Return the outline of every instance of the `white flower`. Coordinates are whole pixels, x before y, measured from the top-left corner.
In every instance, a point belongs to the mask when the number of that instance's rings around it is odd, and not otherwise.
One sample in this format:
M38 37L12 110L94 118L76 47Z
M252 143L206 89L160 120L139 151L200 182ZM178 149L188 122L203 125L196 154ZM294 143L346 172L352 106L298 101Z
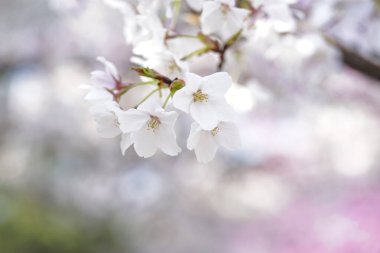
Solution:
M134 45L133 49L133 53L147 58L153 54L165 50L166 47L164 43L165 38L167 30L163 26L162 22L156 13L151 13L149 14L142 14L137 16L137 22L139 26L138 32L135 37L133 44Z
M127 43L129 44L133 43L134 40L138 31L137 15L131 3L120 0L104 0L104 3L110 7L119 11L120 11L123 16L124 20L124 35Z
M220 146L224 147L231 150L241 147L241 142L237 127L233 123L229 122L221 122L214 127L213 129L209 130L204 130L195 122L191 125L191 129L187 144L187 148L190 150L194 150L198 161L204 163L210 162L214 158L218 148Z
M89 111L92 116L97 124L97 130L102 137L107 138L113 138L119 135L121 132L116 114L116 111L121 110L116 102L106 102L108 103L96 104L89 108Z
M207 35L212 34L216 34L221 36L224 40L229 38L236 34L239 30L243 28L244 20L248 16L249 12L248 10L234 7L234 0L218 0L214 1L206 1L203 6L203 10L201 16L201 20L202 32Z
M177 78L183 78L184 73L188 72L188 66L187 62L181 60L168 50L157 52L148 57L148 59L144 60L139 57L131 57L131 61L139 65L144 66L148 66L153 69L159 73L172 79Z
M269 1L261 0L251 0L253 5L257 8L259 8L268 15L268 20L276 31L281 33L294 31L296 27L296 23L289 6L290 4L294 4L297 0L273 0Z
M170 18L171 16L171 4L174 0L138 0L137 3L137 8L138 12L144 14L161 13L165 13L165 17Z
M112 89L120 85L121 81L121 77L118 72L114 64L108 61L103 57L97 57L97 60L103 63L105 67L105 70L103 71L98 70L91 73L91 81L92 85L105 88Z
M90 103L91 104L103 103L113 101L113 95L108 91L105 88L96 86L89 86L84 88L88 89L87 88L89 89L89 91L85 97L84 99Z
M123 133L120 129L118 118L118 114L122 111L119 106L116 102L112 101L112 102L97 103L89 108L89 111L97 125L97 131L101 137L106 138L112 138L116 137L121 134L121 139L120 146L122 154L124 155L126 150L132 145L132 142L130 133Z
M133 143L131 136L131 134L129 133L123 133L121 137L120 148L123 155L125 155L126 150L130 147Z
M157 149L161 149L165 153L171 156L177 155L181 150L176 141L176 137L174 129L174 125L177 119L178 114L174 111L168 112L164 111L156 99L149 99L136 109L130 109L126 111L122 111L118 113L118 119L122 132L127 134L130 133L130 139L126 140L127 145L133 143L136 153L142 157L151 157L156 153Z
M227 103L225 97L227 90L231 87L232 83L231 77L225 72L219 72L205 77L201 77L192 73L187 73L185 80L186 86L174 94L173 101L173 106L187 113L190 113L193 118L203 129L212 130L219 121L228 121L232 119L234 114L233 110Z
M181 58L182 58L202 48L204 48L205 45L199 39L195 37L191 38L185 37L180 37L172 39L166 41L167 47L176 57Z

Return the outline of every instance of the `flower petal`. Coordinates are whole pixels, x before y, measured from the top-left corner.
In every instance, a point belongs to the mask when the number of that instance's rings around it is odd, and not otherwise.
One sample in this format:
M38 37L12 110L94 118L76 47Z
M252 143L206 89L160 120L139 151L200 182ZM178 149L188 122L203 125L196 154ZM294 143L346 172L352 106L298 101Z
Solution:
M214 159L218 146L215 140L215 139L209 131L203 131L203 129L200 133L200 140L201 140L195 148L195 152L197 160L202 163L207 163Z
M216 111L213 104L209 102L193 103L191 104L190 109L191 115L196 122L200 125L202 129L206 130L210 130L217 126L218 123L220 119L217 118L218 114L215 113Z
M112 89L113 88L115 88L115 80L110 75L103 71L93 71L91 74L91 84L95 86L99 86Z
M112 94L105 89L104 88L96 87L92 86L87 94L84 99L92 103L97 102L101 102L112 101L113 99L113 98Z
M236 114L232 107L223 99L219 99L215 100L208 101L213 105L215 116L219 121L234 121L236 117Z
M159 125L161 126L156 130L155 135L156 133L157 146L166 154L172 156L178 155L179 152L181 152L181 148L177 145L175 133L173 129L165 127L163 125Z
M209 34L214 33L214 32L219 30L221 26L223 26L225 22L225 14L224 16L221 10L221 3L214 2L210 1L208 1L204 3L203 7L203 11L201 15L201 20L202 32L205 34Z
M120 145L121 151L124 156L126 151L133 143L131 136L131 134L127 133L126 134L122 134Z
M218 126L219 130L215 137L218 143L222 146L226 148L231 150L234 149L241 147L241 140L238 129L235 124L234 124L230 122L221 122Z
M186 84L184 88L189 94L191 94L197 91L202 83L203 82L203 78L200 76L190 72L186 74L185 79L185 84Z
M148 99L140 105L139 105L137 109L144 112L148 113L152 115L159 109L159 111L162 111L162 108L158 98L153 96Z
M202 9L203 4L205 0L186 0L186 1L190 8L196 11L200 12Z
M241 8L232 8L228 13L226 16L224 25L222 33L222 36L224 40L228 40L229 39L236 34L239 30L243 28L244 21L247 16L250 12L246 10Z
M177 91L173 97L173 105L174 107L187 113L189 113L191 103L193 102L193 98L192 94L188 94L190 93L186 91L185 88L180 89L182 90Z
M130 109L126 111L117 112L118 120L120 125L120 129L121 129L123 133L136 131L141 129L145 125L146 125L150 118L151 117L147 114L138 110L134 109Z
M232 84L232 79L230 75L226 72L220 72L204 77L204 82L202 86L202 91L210 96L224 97L224 96Z
M115 123L116 117L112 112L105 112L94 115L94 120L96 121L97 125L97 130L100 135L104 138L113 138L120 134L121 132L119 128Z
M273 23L274 29L279 32L290 32L295 30L296 26L296 24L288 5L284 4L272 4L274 5L269 5L265 6L264 11L268 14L270 18Z
M97 57L97 60L105 65L105 67L106 73L118 80L120 79L120 77L116 68L114 64L108 61L103 57Z
M171 111L167 112L157 112L156 111L155 116L159 117L161 124L165 127L170 128L168 129L173 129L176 121L178 117L178 113L175 111Z
M189 150L193 150L198 144L200 140L200 134L202 129L200 127L198 123L194 122L193 122L191 126L191 128L189 136L187 142L187 147Z
M196 122L200 125L202 129L206 130L210 130L216 127L220 121L233 121L235 117L235 113L231 106L226 103L224 99L211 99L206 102L196 102L191 104L190 109L191 115Z
M143 128L141 130L137 131L132 134L132 139L134 143L134 148L137 154L141 157L147 158L152 156L156 153L157 147L156 141L156 137L154 133L151 129Z

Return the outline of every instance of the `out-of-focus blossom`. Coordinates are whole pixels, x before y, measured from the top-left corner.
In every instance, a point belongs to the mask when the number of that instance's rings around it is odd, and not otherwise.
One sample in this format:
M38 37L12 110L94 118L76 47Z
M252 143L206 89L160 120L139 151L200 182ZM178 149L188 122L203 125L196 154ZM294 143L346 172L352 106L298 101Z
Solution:
M116 87L121 84L121 77L118 72L114 64L108 61L103 57L98 57L97 60L103 63L105 67L105 71L93 71L91 74L91 81L92 85L106 88L110 89L114 89Z
M249 11L245 9L234 7L234 0L217 0L215 1L206 1L204 4L202 13L201 18L202 32L208 35L211 34L216 34L220 36L225 40L231 37L243 28L244 20L248 17Z
M94 120L97 124L97 130L102 137L107 138L113 138L119 135L121 132L119 128L118 120L116 115L116 111L119 110L118 104L112 101L113 102L108 102L103 104L99 103L92 106L89 110L91 115L93 116Z
M296 23L289 6L290 4L294 4L298 0L273 0L269 1L261 0L251 0L253 6L262 10L267 16L267 22L269 22L277 32L289 32L294 31L296 27Z
M135 56L132 61L142 66L149 66L154 69L158 72L172 79L177 78L183 78L184 74L188 72L189 67L187 62L181 60L168 50L160 52L158 52L150 55L148 59L144 60Z
M203 5L206 0L186 0L186 2L189 6L191 8L196 11L200 12L202 10L203 6Z
M90 103L91 104L95 104L100 103L109 102L113 100L113 97L111 93L105 89L101 87L93 86L91 86L87 88L89 88L89 92L87 94L84 99Z

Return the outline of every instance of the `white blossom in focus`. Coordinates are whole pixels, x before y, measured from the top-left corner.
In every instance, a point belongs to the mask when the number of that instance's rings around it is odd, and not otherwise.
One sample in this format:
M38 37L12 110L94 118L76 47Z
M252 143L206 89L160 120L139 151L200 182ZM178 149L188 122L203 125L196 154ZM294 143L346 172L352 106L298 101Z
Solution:
M159 148L161 150L167 155L174 156L182 151L176 142L176 135L174 129L174 125L177 119L178 115L176 111L167 112L163 109L156 99L149 99L143 103L136 109L130 109L126 111L122 111L118 112L118 119L122 132L126 134L130 134L130 139L125 140L127 146L131 145L133 143L135 151L139 156L147 158L153 156Z
M228 121L232 119L234 115L232 108L226 103L225 94L232 84L232 80L228 73L224 72L218 72L205 77L201 77L192 73L188 73L185 78L185 87L175 93L173 100L173 106L187 113L190 113L193 118L203 129L210 130L214 128L219 121Z
M203 10L201 16L201 22L202 32L207 35L216 34L220 36L224 40L228 39L238 32L239 30L243 28L244 20L248 17L249 11L245 9L239 8L234 7L234 0L217 0L215 1L206 1L203 6Z
M190 134L188 138L187 145L187 149L195 151L196 157L199 162L205 163L209 162L214 159L216 153L220 145L230 150L236 149L241 146L241 142L239 134L237 127L233 123L229 122L221 122L214 127L213 129L209 130L203 130L195 121L191 126Z

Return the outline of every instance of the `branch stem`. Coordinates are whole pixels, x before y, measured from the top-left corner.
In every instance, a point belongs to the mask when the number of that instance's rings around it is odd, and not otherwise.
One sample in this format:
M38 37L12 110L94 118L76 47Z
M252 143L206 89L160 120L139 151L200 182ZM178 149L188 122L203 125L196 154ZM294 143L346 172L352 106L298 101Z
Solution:
M139 102L135 107L136 108L143 103L150 97L155 93L161 89L162 88L157 88L152 91Z
M169 93L164 102L163 106L161 106L165 109L167 105L172 94L170 93Z
M121 89L120 93L117 94L117 97L120 97L126 93L130 90L137 87L148 85L156 84L159 82L156 80L151 80L153 81L142 82L131 84L130 84L126 86L122 89Z

